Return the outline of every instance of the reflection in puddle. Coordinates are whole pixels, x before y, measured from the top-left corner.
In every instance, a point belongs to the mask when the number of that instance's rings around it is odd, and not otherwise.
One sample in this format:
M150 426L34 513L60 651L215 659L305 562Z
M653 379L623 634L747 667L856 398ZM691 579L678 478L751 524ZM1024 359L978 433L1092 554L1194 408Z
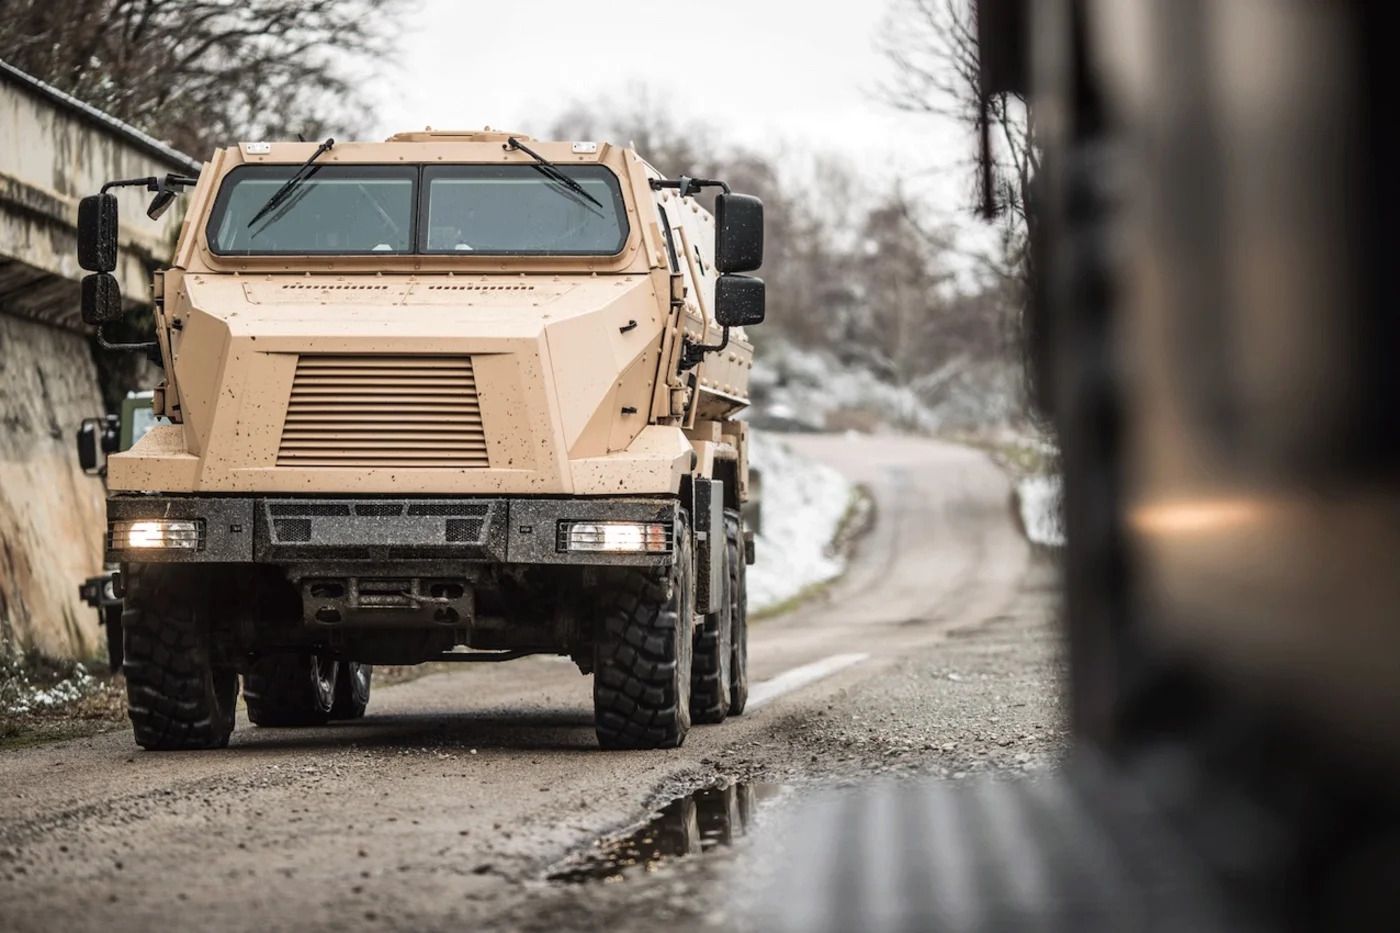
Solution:
M703 788L667 804L646 823L626 836L604 841L594 850L574 860L566 867L550 875L548 880L567 883L621 880L630 869L649 871L668 859L697 854L730 844L745 834L758 804L780 792L784 785L735 783L726 786Z

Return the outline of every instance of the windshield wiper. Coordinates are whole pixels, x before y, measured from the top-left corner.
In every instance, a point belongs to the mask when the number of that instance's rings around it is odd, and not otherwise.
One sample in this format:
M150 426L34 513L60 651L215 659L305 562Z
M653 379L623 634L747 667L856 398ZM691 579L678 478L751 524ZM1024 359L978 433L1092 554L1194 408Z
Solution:
M602 203L586 191L581 184L561 171L557 166L547 160L514 137L510 137L507 142L507 147L513 149L519 149L533 158L536 163L535 168L555 182L563 186L580 197L585 198L599 208L603 207Z
M290 192L313 172L315 168L314 163L320 156L333 147L335 142L333 138L327 138L316 150L297 170L262 206L255 214L247 225L250 229L259 220L282 203Z

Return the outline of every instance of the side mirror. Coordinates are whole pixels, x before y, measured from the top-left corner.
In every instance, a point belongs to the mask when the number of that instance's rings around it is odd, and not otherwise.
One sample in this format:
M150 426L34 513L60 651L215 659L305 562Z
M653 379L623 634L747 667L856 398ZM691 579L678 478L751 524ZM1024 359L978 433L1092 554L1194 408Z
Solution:
M77 231L77 250L79 265L87 271L98 273L109 273L117 268L118 212L116 195L104 193L82 198L79 204Z
M146 213L149 218L153 220L159 219L168 209L178 195L178 191L163 186L155 195L148 206Z
M83 322L92 325L98 325L121 318L124 312L119 285L114 276L106 272L97 272L83 278L81 284L81 310Z
M84 472L89 474L97 472L99 460L99 429L100 419L87 418L83 420L79 428L76 439L79 465Z
M741 194L719 194L715 203L715 268L722 273L742 273L758 269L763 263L764 229L763 203L758 198Z
M743 327L762 323L765 318L765 284L762 279L745 275L726 274L719 277L715 282L714 307L716 321L723 327Z
M86 418L81 423L76 437L79 463L84 472L91 474L101 472L101 455L116 452L119 445L119 422L116 416L108 415L102 418Z

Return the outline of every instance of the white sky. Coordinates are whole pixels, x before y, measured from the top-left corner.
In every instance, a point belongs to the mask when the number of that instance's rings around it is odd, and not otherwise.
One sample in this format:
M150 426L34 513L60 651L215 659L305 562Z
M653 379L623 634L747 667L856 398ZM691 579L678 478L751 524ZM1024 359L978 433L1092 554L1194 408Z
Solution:
M773 152L832 151L845 155L872 187L883 187L898 176L923 175L916 186L952 209L964 182L950 167L971 153L957 129L926 118L895 112L876 97L889 68L875 45L888 0L631 0L490 0L425 0L403 33L403 61L379 112L382 135L401 129L491 127L541 134L570 102L617 99L638 82L681 125L696 120L716 127L726 138Z

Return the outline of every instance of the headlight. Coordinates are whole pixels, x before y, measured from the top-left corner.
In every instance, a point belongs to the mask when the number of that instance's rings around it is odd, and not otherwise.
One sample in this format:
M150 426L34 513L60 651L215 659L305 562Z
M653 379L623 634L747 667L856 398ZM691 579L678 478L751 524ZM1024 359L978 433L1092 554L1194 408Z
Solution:
M566 525L566 534L561 535L564 550L575 552L651 553L665 554L671 552L671 537L669 525L661 523L620 522L576 522Z
M202 522L198 520L183 520L156 519L152 520L126 520L112 522L110 531L112 549L171 549L198 550L202 543Z

